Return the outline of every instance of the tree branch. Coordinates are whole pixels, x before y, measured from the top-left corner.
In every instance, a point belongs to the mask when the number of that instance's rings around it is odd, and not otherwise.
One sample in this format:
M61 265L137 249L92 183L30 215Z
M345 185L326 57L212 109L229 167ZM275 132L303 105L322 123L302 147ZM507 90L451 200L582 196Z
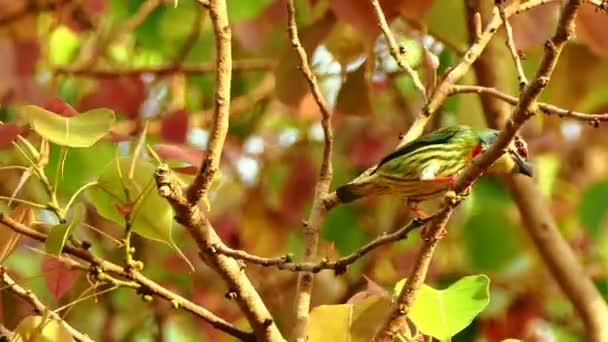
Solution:
M201 259L220 275L228 287L227 298L235 300L253 328L256 338L260 341L284 341L275 323L262 300L246 275L244 266L238 263L235 259L218 253L215 247L224 245L206 217L201 212L198 206L188 200L181 186L181 180L171 172L167 165L163 164L157 168L155 176L158 190L161 196L166 198L175 211L175 219L188 230L198 246Z
M304 249L303 262L312 262L317 254L319 233L327 212L324 199L328 194L333 174L332 162L333 136L330 111L317 83L316 78L309 65L307 54L300 41L295 18L295 9L294 0L288 0L287 4L288 18L288 34L299 60L299 66L309 86L322 115L321 123L324 135L324 147L319 179L316 185L312 208L307 222L304 223ZM295 301L295 326L293 332L293 340L305 342L313 283L313 272L303 272L298 275L298 282Z
M0 284L6 286L8 290L26 301L33 306L36 311L41 315L49 314L49 317L59 322L64 326L77 341L94 341L88 336L80 332L67 323L61 316L49 309L43 304L33 292L25 289L16 283L8 274L6 269L2 266L0 266Z
M496 33L503 23L497 8L494 8L493 15L487 26L481 35L477 36L475 41L469 48L462 59L459 64L452 68L443 76L441 81L434 90L429 100L407 133L401 140L399 147L415 139L421 135L430 117L443 103L448 95L451 85L454 84L467 73L471 66L483 51L490 40ZM543 4L551 2L556 0L531 0L521 4L514 2L505 9L505 19L517 13L521 13Z
M536 105L536 98L548 83L563 47L573 32L573 23L577 10L580 5L581 0L568 0L561 10L558 26L555 34L545 45L545 53L535 77L523 90L520 99L512 115L492 146L469 164L458 177L454 187L456 193L460 193L474 182L503 152L521 126L530 116ZM427 239L423 244L417 256L416 262L386 320L375 336L374 341L392 341L401 332L407 321L407 315L415 298L416 292L423 282L434 251L440 238L439 234L445 227L453 210L460 201L453 200L453 196L446 195L445 203L438 217L429 223Z
M215 35L216 49L216 80L213 122L212 128L205 157L194 180L187 190L187 195L188 201L194 205L205 195L219 167L220 159L224 143L229 127L232 69L231 30L229 25L226 4L226 0L210 0L207 5L209 12Z
M407 52L403 48L398 45L390 29L378 0L370 0L379 25L383 33L389 47L389 51L399 66L401 68L406 71L412 80L416 89L426 101L427 96L425 87L421 81L418 74L403 58L403 54Z
M603 300L592 282L582 269L570 247L561 235L553 217L542 200L543 196L539 192L537 187L532 181L518 177L507 177L506 181L521 214L523 222L537 249L553 276L583 320L590 339L595 340L606 340L605 326L602 322L608 321L608 310ZM501 93L495 89L507 84L492 75L498 74L497 69L491 65L496 61L495 56L486 54L490 51L486 50L474 66L478 81L482 87L480 93L485 116L489 126L493 128L500 128L503 124L502 118L506 117L507 109L505 103L517 104L517 99ZM580 120L590 119L594 120L601 116L606 119L607 115L575 113L542 103L538 103L540 110L548 114L552 113ZM467 1L473 8L467 12L470 18L481 6L481 0ZM455 86L456 90L471 90L469 86ZM488 63L478 63L487 58ZM592 121L595 125L599 121Z
M232 249L224 245L220 246L214 246L218 253L226 255L237 259L246 261L263 266L274 266L281 270L286 270L294 272L308 272L317 273L323 270L333 270L337 275L345 273L347 267L373 250L383 245L405 239L411 231L420 227L431 220L434 216L432 215L427 217L414 219L401 228L389 234L382 234L353 252L347 256L331 261L325 260L318 262L309 262L293 263L290 255L273 258L266 258L247 253L246 251Z
M593 126L598 126L600 122L608 121L608 113L592 114L573 111L561 108L557 106L546 103L539 102L537 105L540 112L549 115L553 114L557 115L561 118L569 118L574 120L590 122ZM449 96L462 93L469 93L486 94L512 105L517 105L519 100L515 97L504 93L494 88L480 86L458 85L452 85L449 94Z
M203 63L195 65L181 65L173 63L172 65L126 69L83 68L66 65L56 65L51 68L55 73L98 78L114 78L130 76L135 76L149 73L158 76L163 76L176 73L195 74L207 73L216 71L217 67L215 63ZM275 61L260 59L234 61L232 64L232 72L264 71L271 70L275 65Z
M524 88L528 81L525 75L519 54L515 46L513 35L512 28L506 16L504 8L497 1L496 7L498 8L501 19L502 19L507 38L506 43L515 65L518 77L519 87L520 90Z
M217 329L225 332L237 338L247 341L254 341L254 335L243 331L235 327L206 309L176 294L144 276L136 270L132 269L127 270L123 267L96 256L86 249L66 245L62 253L74 256L90 264L93 268L97 267L99 271L106 273L113 274L131 280L137 284L139 289L148 294L162 298L191 313L203 319ZM4 214L0 213L0 222L4 224L16 232L33 239L42 242L46 241L47 235L39 232L29 227L24 225Z

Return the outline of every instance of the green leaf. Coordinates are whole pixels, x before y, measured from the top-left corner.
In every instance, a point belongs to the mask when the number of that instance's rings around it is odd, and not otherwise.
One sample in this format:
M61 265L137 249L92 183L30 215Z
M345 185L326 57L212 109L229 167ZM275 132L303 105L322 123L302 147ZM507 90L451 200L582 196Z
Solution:
M229 20L233 24L238 22L256 17L259 14L265 9L267 5L271 3L271 0L259 0L255 1L247 0L239 0L235 1L231 1L228 5L227 8Z
M327 341L340 342L344 341L355 342L371 340L378 326L381 321L390 308L391 302L389 298L377 296L372 296L354 304L328 305L322 305L315 308L311 311L309 319L308 336L308 342Z
M71 334L63 324L56 320L47 317L37 316L27 316L17 326L11 339L12 342L66 342L73 341L73 338Z
M605 200L608 196L608 182L604 181L590 185L583 193L581 198L582 198L577 210L579 219L593 238L598 238L602 231L602 223L605 219L608 208L608 202Z
M410 311L409 317L423 334L432 336L442 341L448 340L469 325L473 320L489 303L489 278L481 273L480 275L463 277L444 290L438 290L423 284L416 294L416 298ZM405 284L405 278L396 284L394 293L399 293Z
M37 106L33 105L28 105L20 108L20 115L25 118L35 131L43 137L52 142L59 145L77 148L82 147L90 147L107 134L115 120L114 112L108 109L102 108L94 109L70 118L59 115Z
M60 255L67 239L71 234L74 228L78 226L84 219L86 211L84 204L78 202L74 207L71 217L68 217L68 222L56 225L51 228L45 243L46 252L52 255Z
M149 161L138 159L135 164L133 179L127 178L131 164L133 158L120 158L119 164L115 159L106 166L98 180L98 184L90 188L87 192L100 215L121 225L125 226L125 213L117 209L121 208L126 209L131 208L135 201L142 195L141 203L132 214L132 231L146 238L166 243L175 248L171 235L173 220L172 209L166 200L162 198L154 188L153 176L155 168ZM118 171L118 163L120 166L120 174ZM128 200L126 194L128 192Z
M483 205L480 207L473 208L473 212L464 225L462 229L465 246L465 252L472 268L477 271L494 271L499 272L507 270L509 267L514 265L519 256L521 256L521 247L516 233L518 229L510 222L506 205L502 205L493 200L495 207Z

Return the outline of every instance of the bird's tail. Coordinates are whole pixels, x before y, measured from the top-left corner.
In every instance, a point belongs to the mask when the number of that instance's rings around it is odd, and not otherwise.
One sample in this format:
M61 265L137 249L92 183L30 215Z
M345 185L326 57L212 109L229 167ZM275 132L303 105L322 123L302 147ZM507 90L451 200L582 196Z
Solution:
M373 191L374 185L369 182L352 182L341 186L336 189L336 193L341 202L348 203L371 194Z

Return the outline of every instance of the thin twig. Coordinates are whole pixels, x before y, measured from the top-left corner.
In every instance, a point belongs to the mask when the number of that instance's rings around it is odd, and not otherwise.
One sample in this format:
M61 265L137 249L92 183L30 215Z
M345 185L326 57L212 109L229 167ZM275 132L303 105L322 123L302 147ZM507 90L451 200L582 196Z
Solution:
M528 82L522 65L520 56L515 46L513 35L512 28L506 15L503 7L499 3L495 6L498 7L499 13L503 23L507 38L506 43L511 55L515 65L518 78L518 83L520 91L525 87Z
M293 272L308 272L317 273L323 270L333 270L337 275L342 274L346 271L347 267L355 262L373 250L389 243L406 239L409 233L413 230L420 227L435 217L432 215L427 217L413 220L401 228L389 234L383 234L344 257L334 260L325 260L318 262L304 262L298 263L292 262L290 256L285 256L273 258L266 258L247 253L246 251L232 249L226 246L214 246L218 253L263 266L274 266L281 270L287 270Z
M213 124L205 156L195 178L187 190L187 198L190 203L195 204L205 195L219 167L221 154L226 136L228 132L229 124L231 90L232 68L231 31L229 24L225 0L215 0L209 1L208 8L215 36L216 50L216 76L214 100Z
M407 133L401 140L399 147L404 145L420 136L423 132L426 125L432 114L436 112L445 100L449 93L450 87L463 77L483 51L491 39L503 23L498 10L494 8L493 15L483 32L469 48L460 62L456 66L452 68L441 78L441 82L437 85L427 103ZM513 4L505 8L505 17L508 18L517 13L521 13L536 7L557 0L530 0L517 6L518 2L513 2Z
M415 87L425 100L427 97L426 90L416 71L404 60L403 55L406 51L398 45L393 35L392 34L378 0L370 0L379 25L383 33L389 47L389 51L399 66L401 68L406 71L412 80Z
M597 126L601 122L608 121L608 113L593 114L578 112L561 108L551 104L539 102L537 104L539 110L543 113L549 115L553 114L557 115L561 118L568 118L580 121L590 122L592 125ZM515 97L502 92L494 88L470 85L452 85L450 91L449 96L462 93L468 93L487 94L507 103L513 105L517 105L519 99Z
M92 267L96 267L101 271L105 273L113 274L137 283L142 292L162 298L173 304L177 307L181 308L201 318L217 329L225 332L233 336L246 341L254 341L254 334L240 330L228 322L220 318L208 310L167 289L155 282L151 280L132 268L127 271L124 267L118 265L96 256L89 251L83 248L77 248L70 245L65 245L63 251L64 254L69 254L89 263ZM46 242L47 235L37 231L1 213L0 214L0 222L4 224L16 232L41 242Z
M46 307L32 291L25 289L16 283L8 274L6 269L2 266L0 266L0 284L6 286L8 290L32 305L37 312L41 315L49 314L49 317L57 321L66 328L77 341L93 341L90 337L74 328L69 324L59 315Z
M145 74L153 74L157 76L163 76L177 73L192 74L196 74L207 73L216 71L216 63L203 63L194 65L178 65L174 64L163 66L126 69L85 68L66 65L58 65L51 67L54 73L96 78L116 78L130 76L135 76ZM276 64L274 61L262 59L254 59L250 60L233 61L232 68L233 72L264 71L271 70Z
M464 169L457 179L454 187L457 194L473 183L503 152L523 123L529 118L536 104L536 99L540 93L547 85L563 48L573 31L573 22L581 0L569 0L562 8L558 25L555 35L545 44L545 53L535 77L523 90L520 100L507 124L497 137L497 141ZM423 244L418 254L416 262L386 320L378 331L374 339L376 341L393 341L407 323L407 315L414 301L416 292L424 281L434 251L440 238L439 234L445 227L453 210L460 201L453 201L446 195L446 200L440 215L429 224L427 239Z
M301 43L295 18L295 7L294 0L287 1L288 20L287 26L290 40L299 60L299 67L305 78L322 115L321 122L324 135L324 147L319 179L316 185L312 208L307 222L303 224L304 242L304 249L303 262L311 262L316 258L318 246L319 233L327 212L325 204L325 198L329 191L333 173L332 161L333 135L330 111L317 83L316 78L309 65L307 53ZM299 274L295 302L295 326L292 333L294 341L306 341L306 336L314 276L312 272L304 272Z

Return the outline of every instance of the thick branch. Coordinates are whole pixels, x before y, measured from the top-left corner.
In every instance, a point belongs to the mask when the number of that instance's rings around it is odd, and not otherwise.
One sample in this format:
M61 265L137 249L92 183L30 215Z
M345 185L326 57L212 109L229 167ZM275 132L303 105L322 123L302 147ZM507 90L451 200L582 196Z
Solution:
M405 70L412 80L416 89L420 92L424 99L426 99L426 90L417 73L404 59L402 55L404 54L403 48L398 45L390 29L378 0L371 0L371 3L378 21L380 27L388 44L390 53L400 67Z
M581 0L569 0L562 8L558 25L555 35L545 45L545 53L535 77L523 90L520 100L507 124L497 137L497 141L464 169L457 179L454 188L457 193L461 192L473 183L503 152L523 123L528 119L536 104L536 98L548 83L563 47L573 31L573 23L577 10L580 5ZM454 208L459 203L446 196L446 200L440 215L436 219L429 223L428 232L428 238L422 246L413 269L386 320L374 338L375 341L392 341L402 330L406 323L408 313L414 300L416 292L423 282L435 248L440 238L438 234L444 229Z
M226 297L235 300L253 328L256 338L260 341L284 341L275 323L262 300L246 275L244 266L232 258L218 253L215 247L224 245L206 217L201 212L198 207L187 199L181 187L179 178L172 173L167 165L163 164L157 168L155 177L159 193L168 200L175 212L175 219L187 229L199 248L200 258L220 275L227 285L228 289Z
M63 250L63 254L68 254L76 257L91 264L92 267L98 267L100 271L116 275L131 280L139 285L139 288L146 293L152 295L162 298L172 303L178 303L179 307L203 319L217 329L225 332L237 338L247 341L253 341L254 337L252 333L245 332L235 327L206 309L178 295L149 279L134 269L125 270L123 267L96 256L87 250L66 245ZM18 233L44 243L47 237L46 234L41 233L1 213L0 214L0 222L4 224Z
M49 314L49 317L59 322L64 326L77 341L94 341L88 336L80 332L67 323L61 316L49 309L43 304L33 292L23 288L14 281L8 274L4 267L0 266L0 284L7 287L8 290L31 304L37 312L41 315Z
M187 194L188 201L193 204L198 203L201 197L205 195L219 167L220 159L225 139L228 131L230 110L232 67L231 36L231 30L229 25L226 4L226 0L212 0L208 2L209 12L214 31L216 44L216 80L213 122L205 158L194 180L188 189Z
M324 148L319 180L316 185L315 194L311 211L308 221L304 225L304 240L305 246L303 258L303 262L311 262L316 257L320 230L327 212L324 200L328 193L333 173L332 162L333 136L330 111L317 83L316 78L309 65L307 54L300 41L295 18L295 9L294 0L288 0L287 6L288 14L288 34L299 60L299 66L309 86L322 115L321 123L324 135ZM294 340L305 342L313 283L313 273L309 272L299 273L295 302L295 326L293 332Z
M532 238L538 251L552 274L583 320L590 339L595 340L606 340L605 324L608 320L608 310L603 300L592 282L582 269L570 247L561 235L553 217L542 200L543 196L539 192L537 187L532 181L519 177L508 177L507 183L521 214L524 225ZM491 63L478 63L482 60L487 58L491 62L496 62L495 56L487 56L487 49L474 66L479 85L486 87L466 86L461 87L455 85L453 90L459 92L467 92L473 88L482 88L474 91L480 93L486 120L491 128L500 128L504 121L500 119L507 116L507 110L502 101L513 104L517 104L517 98L506 95L495 89L506 86L505 81L500 82L495 76L486 77L498 73ZM551 113L580 120L590 120L595 123L602 119L608 119L608 114L587 114L572 112L542 103L538 103L539 109L547 114ZM473 11L479 10L482 0L474 0L467 3L471 3ZM467 15L472 16L470 10Z
M549 115L553 114L557 115L561 118L569 118L575 120L589 122L595 126L599 125L599 122L608 121L608 113L592 114L573 111L561 108L557 106L546 103L538 102L537 105L538 109L543 113ZM504 93L495 88L480 86L452 85L450 92L450 96L455 94L464 93L475 93L488 95L512 105L517 105L519 100L515 97Z

